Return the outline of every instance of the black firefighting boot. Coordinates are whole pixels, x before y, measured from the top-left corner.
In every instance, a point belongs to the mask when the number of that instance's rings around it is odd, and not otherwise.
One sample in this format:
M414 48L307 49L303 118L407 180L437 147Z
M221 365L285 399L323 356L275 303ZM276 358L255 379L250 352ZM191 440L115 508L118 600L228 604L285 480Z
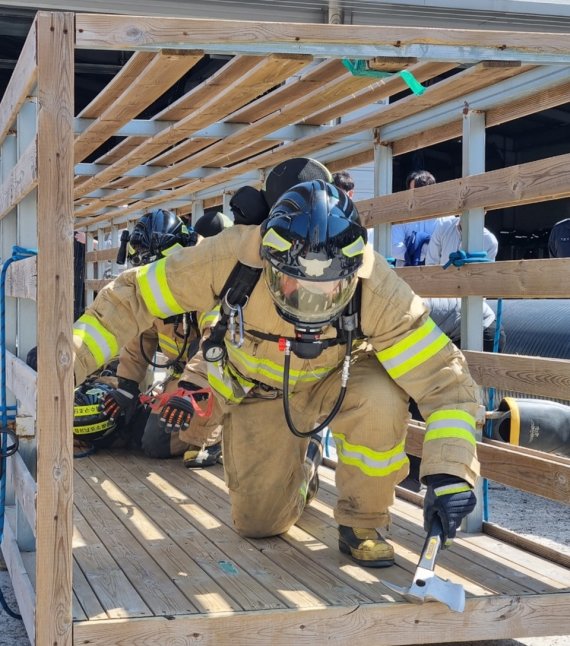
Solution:
M339 525L339 548L341 552L347 554L359 565L366 567L387 567L394 564L394 549L382 536L375 528L355 528Z
M204 468L216 464L221 459L222 451L222 446L220 442L211 446L203 447L190 445L184 453L183 460L184 466L188 468Z

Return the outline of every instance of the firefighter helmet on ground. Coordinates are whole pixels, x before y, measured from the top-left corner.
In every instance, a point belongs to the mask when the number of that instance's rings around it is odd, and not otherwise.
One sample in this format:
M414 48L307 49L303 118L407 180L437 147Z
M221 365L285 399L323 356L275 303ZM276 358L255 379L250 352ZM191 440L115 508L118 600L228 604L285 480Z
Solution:
M353 296L358 281L357 272L362 264L367 238L366 229L361 226L357 210L348 196L333 185L320 180L297 184L280 197L272 209L267 220L261 226L262 243L261 248L265 279L273 299L281 316L292 323L325 324L334 320L343 310Z
M75 439L100 446L108 445L117 429L117 424L108 417L100 408L106 394L113 390L113 385L97 382L85 382L75 389L74 396L74 427L73 432Z
M138 266L147 264L168 255L177 249L196 244L197 236L193 229L187 227L181 219L174 212L163 209L155 209L143 215L138 221L128 238L127 257L132 266Z

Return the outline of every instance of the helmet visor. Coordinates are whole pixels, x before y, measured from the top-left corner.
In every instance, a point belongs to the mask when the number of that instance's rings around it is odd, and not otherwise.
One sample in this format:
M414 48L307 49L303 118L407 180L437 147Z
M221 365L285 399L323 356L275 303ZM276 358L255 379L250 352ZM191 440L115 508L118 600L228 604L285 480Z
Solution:
M354 273L347 277L331 281L310 281L287 275L277 269L268 263L264 263L264 275L272 297L278 308L295 321L306 323L328 323L335 319L344 309L350 301L355 291L359 277Z

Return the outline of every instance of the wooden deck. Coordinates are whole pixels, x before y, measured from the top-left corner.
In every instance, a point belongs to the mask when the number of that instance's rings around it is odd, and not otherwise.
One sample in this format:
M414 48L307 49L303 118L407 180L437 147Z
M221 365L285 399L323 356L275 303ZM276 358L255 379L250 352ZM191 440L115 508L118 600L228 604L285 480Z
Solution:
M157 461L130 454L105 452L76 460L73 553L74 644L221 644L364 643L393 644L428 643L477 639L570 634L570 597L560 594L570 590L570 570L482 534L464 535L439 557L438 575L463 584L468 598L464 614L454 613L438 602L411 606L381 584L381 577L403 586L410 585L423 539L420 508L399 498L395 506L390 538L397 551L396 566L383 570L364 569L354 565L337 550L336 527L332 512L335 496L334 471L322 466L320 494L288 534L263 540L242 538L233 530L222 466L189 472L179 460Z

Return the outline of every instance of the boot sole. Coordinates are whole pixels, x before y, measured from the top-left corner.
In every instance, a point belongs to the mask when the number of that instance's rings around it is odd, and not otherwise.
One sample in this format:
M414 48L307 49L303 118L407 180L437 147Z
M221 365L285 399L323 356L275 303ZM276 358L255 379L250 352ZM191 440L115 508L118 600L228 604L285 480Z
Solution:
M393 565L395 561L394 558L383 559L369 560L365 560L356 558L352 553L350 546L343 542L340 539L338 544L340 552L346 554L350 557L352 561L363 567L374 568L380 568L389 567Z

